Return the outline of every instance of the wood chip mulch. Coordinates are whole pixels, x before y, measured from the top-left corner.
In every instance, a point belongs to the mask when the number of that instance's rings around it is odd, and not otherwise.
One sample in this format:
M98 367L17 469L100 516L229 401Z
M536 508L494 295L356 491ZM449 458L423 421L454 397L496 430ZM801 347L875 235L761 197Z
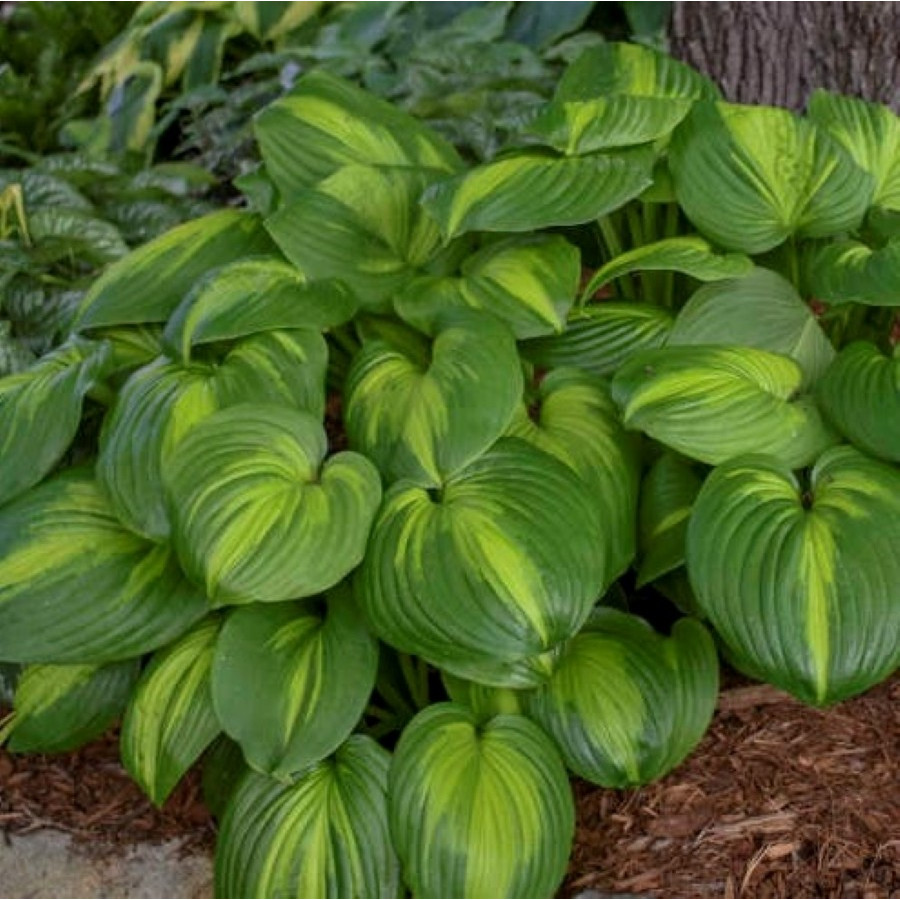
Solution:
M587 891L666 897L826 897L900 898L900 674L864 695L827 710L809 709L767 686L732 687L723 692L714 722L700 747L684 764L659 783L634 791L610 791L577 782L578 828L565 896ZM0 751L0 831L21 833L47 827L65 831L97 852L124 844L186 838L187 849L210 848L214 839L214 825L202 804L198 775L192 772L161 810L154 809L118 765L115 733L76 752L59 756L11 756Z

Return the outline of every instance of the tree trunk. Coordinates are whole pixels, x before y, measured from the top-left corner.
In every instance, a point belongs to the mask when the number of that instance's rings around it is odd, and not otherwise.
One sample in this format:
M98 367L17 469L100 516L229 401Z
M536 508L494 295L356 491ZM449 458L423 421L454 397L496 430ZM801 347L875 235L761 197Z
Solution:
M900 111L900 2L676 2L672 25L672 54L699 69L719 84L727 100L744 103L757 103L802 109L813 89L819 87L884 103Z

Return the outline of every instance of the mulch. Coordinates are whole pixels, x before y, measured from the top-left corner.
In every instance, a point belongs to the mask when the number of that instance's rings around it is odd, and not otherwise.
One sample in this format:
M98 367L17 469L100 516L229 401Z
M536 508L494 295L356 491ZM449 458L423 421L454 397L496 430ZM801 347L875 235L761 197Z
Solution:
M636 791L610 791L577 782L578 819L576 842L563 896L590 890L657 897L829 897L900 898L900 674L864 695L827 710L809 709L768 686L740 685L724 689L711 729L693 755L664 780ZM117 739L113 733L87 747L61 756L12 756L0 752L0 830L17 834L49 827L67 832L94 852L115 852L123 845L183 838L187 850L212 847L216 827L203 806L197 773L190 773L161 811L151 806L117 763Z

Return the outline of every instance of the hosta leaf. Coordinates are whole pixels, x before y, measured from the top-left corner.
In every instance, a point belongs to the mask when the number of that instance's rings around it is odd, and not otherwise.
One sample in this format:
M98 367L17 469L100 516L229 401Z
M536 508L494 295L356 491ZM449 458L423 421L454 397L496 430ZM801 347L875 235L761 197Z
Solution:
M162 332L158 326L123 326L97 330L92 336L98 340L106 342L110 345L111 357L104 367L104 374L108 377L114 374L128 373L150 362L161 354L162 350L161 342Z
M323 4L318 2L267 3L255 2L235 2L233 8L238 21L256 37L261 40L273 40L296 28L316 13Z
M563 331L567 314L573 302L580 275L580 255L577 249L560 236L535 236L524 238L516 238L489 245L463 261L459 277L424 276L414 279L394 301L395 309L400 317L426 333L433 333L435 325L448 308L472 308L486 311L507 323L518 340Z
M524 714L524 698L528 692L509 688L493 687L466 680L442 671L441 680L450 700L470 709L480 721L488 720L498 715L509 714Z
M275 258L260 258L240 261L223 267L210 274L187 296L170 318L165 331L166 344L178 359L189 360L192 346L278 329L310 328L324 330L350 320L357 311L357 302L341 284L336 282L310 282L298 269Z
M610 154L596 154L574 157L556 157L533 151L523 152L483 164L463 174L432 185L424 194L423 204L439 224L447 239L469 231L525 232L552 226L573 225L593 221L624 205L652 183L653 152L641 148Z
M871 203L889 210L900 210L900 118L886 106L817 89L809 100L808 114L811 119L831 134L850 154L858 165L874 177L876 186Z
M9 734L7 746L11 752L57 753L77 748L102 734L122 711L138 675L138 659L103 665L31 665L26 667L19 678L14 701L13 719L0 732L0 741Z
M155 107L163 86L163 70L157 63L147 60L132 63L122 79L114 88L106 104L109 132L109 150L115 155L124 154L128 151L146 152L148 139L155 120Z
M883 247L875 249L856 241L844 240L809 248L805 261L805 272L811 293L819 300L835 305L851 302L884 307L900 307L900 237L894 237Z
M423 124L397 108L345 81L323 72L314 72L299 80L291 93L268 106L255 120L255 131L267 171L286 200L328 177L345 165L420 167L452 172L460 168L461 162L452 147Z
M212 679L215 711L225 731L242 746L246 760L255 769L281 778L310 767L335 751L346 740L361 718L375 683L378 660L378 645L363 624L348 589L332 591L326 604L314 600L243 607L230 613L216 648Z
M617 410L609 395L608 385L598 377L581 370L564 368L552 371L541 380L536 396L528 409L523 404L508 432L512 436L522 438L569 464L582 480L590 495L596 514L596 553L601 554L613 579L627 569L635 554L634 522L636 513L639 472L637 455L631 438L621 426Z
M712 473L699 494L689 525L687 543L688 570L699 603L729 651L729 658L741 670L770 682L812 704L829 704L865 690L889 675L900 663L900 606L896 601L896 586L900 581L900 472L847 446L834 447L819 458L805 487L780 460L759 454L733 460Z
M576 632L612 577L597 549L595 503L571 467L519 439L505 438L445 482L440 492L400 482L389 490L376 521L356 584L356 595L374 631L388 643L405 652L418 655L454 674L496 686L529 687L546 676L539 657Z
M828 236L856 228L870 204L875 182L832 138L812 124L783 109L700 102L674 133L669 157L679 203L694 225L719 245L755 255L776 246L794 234L804 237Z
M75 338L57 350L45 356L29 369L0 379L0 505L19 495L40 481L59 461L75 437L81 417L83 397L93 385L109 358L109 346Z
M436 223L419 207L418 198L434 174L422 170L354 165L341 168L315 188L296 193L290 201L266 220L266 226L286 257L311 279L338 278L352 288L362 307L378 310L429 260L438 247L440 236Z
M156 541L168 538L171 526L163 488L163 475L173 463L181 440L198 423L220 409L240 403L269 402L302 409L320 418L324 412L324 388L328 351L322 336L314 331L269 331L238 342L221 362L180 364L161 357L132 374L120 391L101 432L97 476L109 496L118 517L132 530Z
M528 133L536 136L541 142L569 156L580 155L597 151L627 147L650 142L667 136L688 113L693 103L690 99L636 96L625 94L584 100L564 102L556 100L547 105L527 127Z
M201 783L204 805L217 820L221 821L228 803L241 779L250 771L247 766L240 745L221 733L214 741L203 757L202 766L202 779Z
M154 804L161 806L182 777L222 730L214 712L210 685L213 654L222 621L214 616L202 621L173 644L157 652L143 674L129 703L123 723L120 744L123 765Z
M678 621L668 639L656 633L641 619L613 609L599 607L583 631L568 643L549 682L525 698L529 714L554 739L568 767L578 775L604 787L619 788L633 787L663 776L684 759L699 742L711 721L718 692L718 659L712 638L699 622L688 619Z
M89 471L72 469L45 482L0 511L0 659L16 662L98 663L126 659L153 650L180 635L207 611L207 602L201 591L185 580L169 548L152 544L122 528Z
M431 706L419 714L401 735L390 770L388 799L391 833L403 870L403 878L414 896L471 898L494 897L551 897L562 882L574 834L574 803L565 770L554 745L538 727L522 716L502 715L482 725L466 707L448 703Z
M564 102L582 101L617 94L643 97L716 99L720 94L714 83L694 69L664 53L633 43L611 42L596 45L584 51L567 69L560 81L554 99Z
M869 453L887 460L900 463L900 351L895 350L890 359L882 355L875 346L866 342L855 342L843 350L826 373L818 387L817 398L827 418L852 442Z
M257 773L248 774L240 783L228 805L217 842L215 866L215 894L221 898L264 897L396 897L400 894L399 866L389 833L386 798L390 754L367 736L354 735L329 759L316 764L288 785Z
M813 315L790 282L768 269L756 268L746 275L702 287L689 300L679 313L666 342L667 346L688 345L736 344L766 350L793 358L804 369L803 385L809 385L819 379L834 357L834 349Z
M320 422L308 413L264 404L242 404L217 412L195 427L185 438L164 477L173 516L175 544L183 566L217 604L257 601L282 601L316 594L337 583L362 560L371 523L382 496L379 473L367 459L353 452L340 453L323 462L328 445Z
M637 583L638 588L682 566L685 560L685 538L692 505L704 480L687 460L666 452L652 466L641 482L638 527L640 555Z
M273 252L274 248L258 216L234 210L222 210L174 228L110 266L94 284L84 300L75 323L77 328L84 329L113 325L165 322L201 277L211 270L240 257Z
M718 281L744 275L752 270L752 260L741 254L717 254L706 240L695 236L686 236L666 239L638 247L614 258L597 270L582 292L582 296L589 297L614 280L630 273L641 271L673 271L680 272L702 281Z
M523 356L538 366L549 369L566 366L577 367L601 376L613 375L634 353L662 346L673 323L672 313L664 308L650 304L602 302L571 313L566 330L562 335L526 341L520 347Z
M836 437L824 423L813 401L807 396L794 397L802 383L802 369L788 357L748 347L708 346L679 346L647 351L635 356L622 366L613 380L613 397L622 409L625 427L638 429L671 448L694 459L716 465L744 452L765 452L780 457L789 467L798 468L811 463L826 447L836 442Z
M403 477L427 485L437 485L479 455L504 432L520 399L522 388L521 368L512 335L503 324L482 313L458 310L443 318L432 345L423 340L419 347L400 346L381 339L367 342L355 359L345 385L345 424L351 446L371 458L389 483Z

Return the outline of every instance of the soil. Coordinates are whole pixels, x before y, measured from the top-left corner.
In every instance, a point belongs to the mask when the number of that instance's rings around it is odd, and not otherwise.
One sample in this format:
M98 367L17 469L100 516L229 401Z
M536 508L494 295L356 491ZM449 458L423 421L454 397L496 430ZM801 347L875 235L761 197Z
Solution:
M725 688L708 735L688 760L661 782L635 791L610 791L577 782L578 828L564 897L588 891L667 897L827 897L900 898L900 674L864 695L827 710L809 709L768 686L746 685ZM0 829L15 834L48 827L66 832L96 853L120 854L126 845L182 839L190 850L212 848L216 826L203 806L197 772L190 773L161 811L153 808L119 766L115 732L79 751L59 756L10 756L0 751Z

